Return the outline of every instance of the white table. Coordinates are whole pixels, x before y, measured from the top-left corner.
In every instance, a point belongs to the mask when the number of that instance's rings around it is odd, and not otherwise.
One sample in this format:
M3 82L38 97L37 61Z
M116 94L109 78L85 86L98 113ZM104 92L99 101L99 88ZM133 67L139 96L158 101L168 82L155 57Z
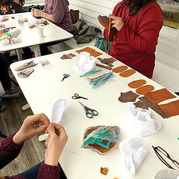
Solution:
M21 35L22 41L20 42L2 46L4 45L1 44L0 42L0 51L3 52L14 50L16 50L18 53L18 57L20 61L22 58L21 54L17 50L21 49L25 47L32 47L36 57L41 55L39 45L42 44L58 41L65 40L70 38L73 37L70 33L66 31L54 24L50 22L49 23L48 25L44 26L44 36L46 37L40 37L39 32L38 34L38 29L35 27L32 29L29 28L28 22L25 22L24 25L19 25L18 22L18 18L20 14L23 19L28 18L28 19L32 18L32 16L30 12L25 12L27 13L20 13L7 15L9 18L9 20L4 22L2 22L6 27L10 27L14 26L18 28L20 28L21 32L20 37ZM16 19L12 19L13 16Z
M118 147L115 148L105 155L100 155L91 151L90 149L84 149L80 148L82 144L83 135L86 128L90 126L103 125L116 125L120 127L121 131L121 141L129 137L132 137L136 135L127 125L129 112L128 109L128 103L122 103L117 100L121 92L126 92L130 90L134 91L126 85L132 81L139 79L143 79L155 87L155 90L163 88L163 87L153 81L138 73L133 74L131 77L125 78L119 76L118 74L114 73L114 77L110 79L105 83L93 90L85 78L79 78L80 73L74 70L74 65L78 62L79 56L74 50L63 52L35 58L36 63L40 60L49 60L51 65L44 67L36 66L34 72L26 79L19 78L14 70L14 69L25 61L16 62L10 66L31 108L34 113L39 113L43 112L50 117L53 105L57 99L65 99L68 101L69 107L65 112L60 124L64 126L67 132L69 139L60 158L60 162L68 179L102 179L107 178L112 179L116 177L120 179L152 179L156 172L167 167L158 159L151 146L161 146L170 154L173 159L179 161L179 142L176 137L179 137L179 116L164 119L152 110L152 118L161 120L163 127L159 133L151 136L141 138L142 145L148 150L148 154L141 165L138 169L135 176L125 176L121 153ZM97 110L100 114L92 119L88 119L85 115L84 108L77 102L80 101L87 106ZM70 60L61 60L60 58L63 54L67 54L72 53L77 56ZM86 97L90 100L75 100L71 98L74 93L78 93L82 96ZM100 167L107 167L109 170L107 177L100 173ZM62 77L64 73L69 73L70 77L61 82ZM124 65L121 62L117 61L113 63L116 66ZM109 71L102 69L101 74ZM101 56L103 58L108 56L106 53ZM92 76L97 76L101 73L98 73Z

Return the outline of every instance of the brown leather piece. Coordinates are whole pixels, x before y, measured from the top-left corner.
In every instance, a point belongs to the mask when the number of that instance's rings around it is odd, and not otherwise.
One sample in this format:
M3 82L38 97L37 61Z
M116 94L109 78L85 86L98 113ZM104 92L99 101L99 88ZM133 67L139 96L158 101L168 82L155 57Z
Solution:
M143 86L137 89L136 92L137 93L141 95L144 95L154 90L154 86L150 85L147 85Z
M144 109L148 109L148 106L141 101L138 101L134 103L135 107Z
M64 60L67 59L71 59L76 56L77 55L75 55L71 53L69 54L65 54L60 58Z
M103 16L99 15L98 17L98 21L101 25L107 29L109 28L109 24L111 20L111 18L110 20L107 16Z
M132 69L128 69L130 70L127 70L119 74L121 77L128 77L134 74L135 72L136 74L136 71Z
M98 58L98 59L100 62L105 64L111 67L113 67L112 63L117 60L113 59L115 58L109 57L111 58Z
M104 167L104 169L102 166L100 171L103 175L107 175L108 171L108 168Z
M75 51L80 54L82 52L87 52L91 54L89 55L96 57L100 55L102 55L102 53L98 52L94 49L89 47L86 47L80 50Z
M111 70L112 68L108 66L96 63L96 66L106 69Z
M135 102L137 97L140 96L135 93L131 91L129 91L124 93L121 92L121 95L118 99L119 101L124 103L129 102Z
M114 73L119 73L124 71L128 69L128 67L124 65L117 67L112 70Z
M145 84L146 84L146 80L144 80L140 79L140 80L133 81L128 84L129 87L132 88L136 88L140 87Z
M167 114L169 117L179 115L179 100L178 100L165 104L159 105Z
M168 118L169 116L159 105L155 104L151 101L145 97L140 97L139 99L147 106L149 107L157 113L162 117L164 118Z
M157 104L161 102L169 99L176 98L176 96L174 95L165 88L163 89L158 90L145 94L146 99L147 98L156 104Z

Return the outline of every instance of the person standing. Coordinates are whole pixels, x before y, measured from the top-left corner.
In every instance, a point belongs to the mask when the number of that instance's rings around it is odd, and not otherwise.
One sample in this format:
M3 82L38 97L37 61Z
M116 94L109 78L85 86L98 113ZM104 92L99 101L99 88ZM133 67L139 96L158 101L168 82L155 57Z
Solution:
M136 70L149 78L152 78L153 72L155 65L155 52L159 34L161 28L163 24L162 14L159 6L155 0L123 0L115 6L112 14L108 16L111 20L112 25L110 31L110 41L113 41L111 47L111 51L110 55L114 57L125 64ZM104 36L107 40L108 29L104 29Z

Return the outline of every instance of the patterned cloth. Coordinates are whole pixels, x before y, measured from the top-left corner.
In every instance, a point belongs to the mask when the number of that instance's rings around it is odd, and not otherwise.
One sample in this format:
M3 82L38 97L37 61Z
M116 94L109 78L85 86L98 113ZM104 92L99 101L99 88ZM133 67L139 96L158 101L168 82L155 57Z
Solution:
M11 14L15 13L15 10L12 5L13 2L10 0L5 0L4 4L0 4L0 15Z

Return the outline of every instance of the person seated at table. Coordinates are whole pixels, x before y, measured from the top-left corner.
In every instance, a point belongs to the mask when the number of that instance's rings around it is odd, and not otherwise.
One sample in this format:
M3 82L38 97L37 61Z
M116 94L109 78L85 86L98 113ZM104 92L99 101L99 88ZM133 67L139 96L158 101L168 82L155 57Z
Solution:
M110 55L141 73L147 77L152 78L154 68L155 64L155 52L159 34L161 28L163 24L162 14L159 6L155 0L123 0L117 4L113 10L112 14L108 16L111 20L110 41L113 41L111 47L111 51ZM108 30L106 28L104 31L104 37L107 39Z
M5 92L5 94L1 95L0 98L8 98L19 97L20 93L21 92L17 92L13 89L12 88L11 82L8 71L9 65L9 63L5 55L1 53L0 54L0 80L3 88Z
M12 14L16 13L20 13L24 12L22 8L23 4L24 4L24 0L0 0L0 15ZM34 57L34 52L32 52L32 51L28 46L27 48L23 48L24 54L24 59L26 59ZM7 56L9 56L9 53L6 53Z
M68 0L45 0L45 5L44 10L34 9L31 10L34 17L41 17L46 19L54 23L61 28L71 33L73 33L73 26L70 13L69 10L69 4ZM47 48L47 46L52 45L54 45L60 42L52 42L54 43L43 44L45 45L40 45L41 53L43 55L49 54L50 53Z
M7 137L1 142L0 147L0 169L1 169L16 158L19 154L23 146L24 142L30 139L35 136L35 135L43 132L44 133L45 131L49 133L49 135L46 141L47 151L46 149L45 156L45 161L40 163L39 164L24 172L14 176L7 176L3 178L19 179L17 178L24 179L36 179L34 178L43 179L55 179L64 178L65 176L61 174L63 172L60 167L58 163L59 158L67 141L68 138L64 128L60 125L54 123L50 123L48 117L43 114L35 114L37 115L32 115L27 117L24 121L21 127L18 132Z

